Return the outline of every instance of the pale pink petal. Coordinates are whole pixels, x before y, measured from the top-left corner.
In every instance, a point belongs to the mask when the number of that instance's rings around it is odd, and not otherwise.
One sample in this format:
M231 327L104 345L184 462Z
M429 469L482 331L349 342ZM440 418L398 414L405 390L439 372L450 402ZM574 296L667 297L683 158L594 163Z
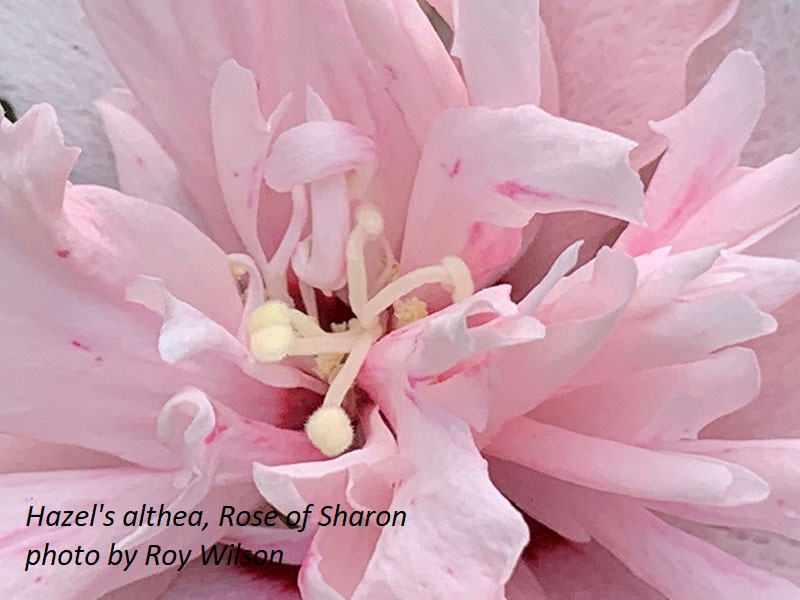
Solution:
M534 409L532 416L540 422L566 427L583 434L634 444L651 446L659 442L696 438L701 429L719 417L739 409L757 396L760 380L757 359L751 350L736 347L723 350L693 362L641 371L591 386L581 387L556 396Z
M176 3L152 2L125 2L112 4L87 0L83 7L101 43L140 105L143 121L176 164L191 196L215 239L229 251L239 250L240 243L227 215L215 173L209 110L211 89L219 66L231 56L232 40L228 37L235 27L233 13L228 20L216 20L211 3L195 4L189 12ZM207 166L197 170L198 164Z
M538 0L515 0L501 5L467 1L456 4L454 29L455 35L451 53L460 60L469 95L470 105L496 108L512 107L524 104L539 104L540 93L539 56L540 45L539 32Z
M372 347L358 379L361 386L383 391L376 398L391 396L392 388L405 388L427 402L439 404L468 423L477 430L485 430L492 402L489 381L494 381L492 361L495 354L543 337L544 329L541 323L531 316L519 314L516 305L509 300L509 289L506 285L486 289L431 316L405 327L382 339ZM384 413L393 418L395 408L394 404L380 404Z
M171 292L191 303L216 320L229 331L236 332L241 319L241 304L228 259L219 247L181 216L167 208L128 197L108 189L92 186L68 187L65 196L63 221L55 226L62 241L61 253L69 253L62 262L65 268L91 274L96 282L104 281L110 286L116 298L124 298L124 290L139 274L162 279Z
M103 97L94 103L103 121L104 128L113 149L120 190L127 195L157 203L176 210L203 231L207 231L182 182L175 163L164 151L158 142L141 122L136 102L129 90L113 89L105 93Z
M683 295L690 298L693 294L704 295L715 292L729 291L741 293L749 297L763 311L773 311L795 296L800 289L800 264L796 260L779 258L772 256L751 256L734 252L722 251L712 268L698 277L683 289Z
M309 504L313 505L308 527L313 527L322 516L323 506L333 507L340 503L345 510L360 509L384 510L389 508L392 486L397 484L408 472L408 465L403 461L396 461L396 443L377 410L373 410L368 417L365 446L331 460L270 467L256 461L253 467L253 478L260 492L271 504L286 514L293 510L302 510ZM317 527L313 543L303 562L300 578L300 586L305 595L317 597L349 597L359 584L381 530L373 522L369 526L353 527ZM362 479L374 492L366 505L357 502L359 483ZM332 517L336 508L328 508Z
M627 501L609 496L602 498L594 495L583 500L580 510L594 538L619 559L635 574L670 598L685 600L707 600L711 598L733 598L744 600L762 600L766 598L786 599L800 597L800 588L786 580L769 572L753 567L726 553L712 545L669 525L646 510Z
M754 402L736 412L713 423L703 433L703 437L738 439L769 438L797 438L800 434L800 388L797 376L800 371L800 338L798 334L800 323L800 298L795 298L774 313L779 325L776 333L753 341L749 344L757 353L762 372L762 383L761 392Z
M539 472L583 486L603 491L641 498L723 506L753 503L764 499L770 491L767 484L751 472L734 464L690 455L656 451L584 435L524 418L517 418L507 424L483 451L493 456L521 464ZM597 457L592 461L586 461L587 456Z
M398 0L346 0L348 14L363 49L374 65L380 82L400 109L406 124L413 133L418 147L422 146L437 116L443 109L467 105L466 90L459 74L425 15L417 4Z
M689 0L680 4L629 0L592 0L581 2L566 0L541 0L541 14L549 36L559 77L561 114L565 117L604 128L639 142L634 162L637 169L654 159L661 151L659 140L648 127L648 121L666 118L685 104L686 64L693 49L702 41L712 35L733 16L737 2L726 0Z
M115 4L86 0L83 5L102 45L141 105L144 121L177 165L190 193L209 223L215 238L227 251L240 250L240 242L228 218L216 174L209 109L212 86L221 65L230 58L253 72L259 85L259 103L265 113L271 111L287 93L293 94L293 105L287 116L288 123L300 122L306 85L311 86L327 103L336 119L349 122L370 134L379 131L380 145L409 149L411 158L386 169L384 184L390 190L391 202L400 201L392 216L402 215L413 172L414 139L403 121L403 109L394 104L384 85L384 74L372 68L354 32L345 5L321 0L294 6L278 0L243 3L236 11L210 0L193 2L190 10L177 1L127 1Z
M666 445L666 449L716 458L741 465L762 477L770 485L770 496L762 502L748 506L728 507L722 509L684 505L658 505L653 508L687 519L715 525L771 531L796 540L800 540L800 502L796 490L796 483L800 474L800 440L757 440L735 441L702 439L695 441L679 441Z
M375 160L375 148L372 139L350 123L332 120L323 121L311 120L296 126L282 133L276 140L266 161L264 176L266 183L275 190L283 192L291 190L295 185L313 182L363 166Z
M569 293L553 291L542 304L537 289L532 290L530 303L527 299L521 303L529 313L540 319L547 326L544 339L511 348L497 356L495 366L498 376L494 378L493 394L503 400L491 406L490 428L496 428L509 419L526 413L567 383L599 349L632 298L636 284L636 268L633 260L621 253L611 250L603 250L595 261L561 282L575 291ZM589 274L588 281L572 283L577 277Z
M703 85L713 70L729 51L741 48L754 52L765 69L766 77L766 107L743 154L743 164L759 166L784 153L793 152L800 144L800 128L797 120L791 116L796 110L796 102L800 89L794 53L787 50L796 46L796 33L800 23L800 6L792 0L773 0L767 3L756 0L740 0L739 9L733 18L718 34L696 49L689 64L689 90L691 94Z
M576 515L564 504L559 485L557 481L548 476L518 464L489 456L488 460L491 479L501 492L523 512L567 540L584 543L590 541L591 537ZM534 536L531 541L531 545L537 545L537 540Z
M0 188L4 250L0 255L0 267L4 273L2 327L7 337L2 349L3 432L104 451L132 461L153 466L168 464L171 459L151 440L156 414L173 393L190 382L200 385L216 398L255 418L274 418L283 411L283 394L260 384L231 364L199 357L175 368L163 362L157 354L159 319L139 307L124 302L121 286L136 276L138 270L157 272L235 330L242 308L235 289L227 288L232 280L226 258L220 249L170 209L95 188L71 188L64 206L68 216L61 214L65 181L75 153L64 148L50 108L38 107L0 134L4 160L0 161ZM98 226L116 225L114 238L99 235Z
M751 235L779 221L796 210L800 201L797 197L796 191L800 185L800 151L779 157L768 164L743 176L714 195L708 195L672 238L671 245L677 251L715 243L724 243L729 246L743 242ZM776 254L776 256L794 256L785 254Z
M510 269L503 274L501 280L511 284L514 291L512 295L513 299L520 299L536 285L547 271L555 258L568 247L578 241L583 241L576 265L581 266L593 258L603 246L611 246L627 224L619 219L584 211L565 211L549 214L537 215L525 229L523 235L525 239L528 229L536 222L538 229L530 232L528 242L523 244L523 249L515 259Z
M772 257L776 256L783 257L788 257L796 260L800 259L800 250L798 246L800 219L800 209L796 209L770 226L743 242L746 246L746 252L758 256Z
M519 315L516 306L509 300L510 286L496 286L479 291L474 295L439 312L429 318L419 322L418 337L414 344L414 349L406 358L409 377L414 382L432 379L446 371L460 361L482 354L490 350L512 346L544 337L544 328L539 321L528 315ZM473 318L480 319L479 323L472 323Z
M299 243L292 257L292 268L301 281L326 293L342 287L346 282L345 265L345 244L350 231L350 196L360 193L371 178L374 167L375 158L371 140L365 137L362 141L368 149L363 162L355 162L344 170L331 172L323 171L322 177L310 181L311 235ZM332 122L332 116L324 101L312 91L308 89L306 101L306 116L309 122ZM331 156L331 163L323 159L311 168L324 170L348 156L346 150L333 148L338 151L336 156ZM300 160L308 160L305 155Z
M164 318L157 344L159 354L164 361L171 364L178 363L207 352L224 361L240 367L243 372L266 384L279 388L296 388L300 387L319 392L325 391L320 381L290 365L275 363L260 363L253 359L246 345L218 323L194 307L169 293L161 280L148 277L139 277L128 289L126 295L128 300L146 306Z
M252 72L239 66L235 60L227 60L220 69L211 92L210 113L215 162L223 198L230 218L245 249L253 258L262 271L266 271L267 260L260 242L257 229L260 194L265 159L277 125L286 110L289 97L283 99L267 121L262 115L258 99L257 83ZM271 240L280 236L279 231L271 230L265 234ZM275 217L274 222L279 226L282 220Z
M740 153L750 135L763 107L764 81L763 71L753 55L742 51L735 51L728 56L702 91L687 107L668 118L652 125L653 129L667 138L669 145L648 188L645 206L645 226L630 226L617 242L617 246L634 254L640 254L669 243L685 222L717 191L727 184L739 162Z
M439 118L426 145L412 195L401 263L403 271L429 264L447 255L459 255L466 260L478 285L485 283L495 271L504 266L516 255L520 247L520 231L535 214L574 209L583 209L633 220L639 219L642 196L640 179L629 166L627 156L632 146L631 142L594 128L553 117L532 105L511 109L472 108L448 111ZM431 235L431 222L448 222L448 236Z
M713 264L716 252L713 248L668 256L658 252L637 259L642 283L628 309L605 340L603 352L595 355L578 376L585 384L597 382L628 374L635 370L688 362L730 345L737 344L771 333L776 327L775 319L760 310L747 294L726 290L717 293L714 289L699 295L696 290L683 293L683 287ZM582 275L580 269L573 276Z
M354 598L391 598L456 597L499 598L527 539L527 529L521 517L489 481L486 463L475 448L469 429L463 422L435 406L420 408L407 401L400 389L393 392L397 408L397 431L400 452L414 463L416 469L396 490L390 510L407 510L415 516L402 527L384 528Z

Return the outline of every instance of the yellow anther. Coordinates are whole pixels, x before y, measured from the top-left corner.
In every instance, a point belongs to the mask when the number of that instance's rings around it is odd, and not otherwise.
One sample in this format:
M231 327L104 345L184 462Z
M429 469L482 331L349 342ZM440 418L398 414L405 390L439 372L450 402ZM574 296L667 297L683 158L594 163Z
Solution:
M263 362L276 362L286 357L295 339L295 335L292 329L288 324L276 323L262 327L251 333L250 338L250 349L253 356L256 360Z
M343 366L344 354L320 354L315 356L314 372L319 378L324 380L329 383L335 378Z
M251 334L262 328L274 325L290 325L290 309L287 304L279 300L269 300L253 310L247 319L247 329Z
M415 296L399 301L394 304L394 314L399 325L403 326L428 316L428 311L426 303Z
M352 424L348 415L341 407L321 405L308 419L305 426L305 431L312 444L328 457L335 457L347 450L353 442L354 434Z

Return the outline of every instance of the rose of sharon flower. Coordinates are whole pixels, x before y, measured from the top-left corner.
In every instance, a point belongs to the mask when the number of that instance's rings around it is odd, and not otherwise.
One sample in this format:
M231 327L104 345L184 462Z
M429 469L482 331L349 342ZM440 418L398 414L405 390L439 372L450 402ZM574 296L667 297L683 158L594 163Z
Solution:
M738 248L723 252L716 238L673 253L668 245L607 250L571 275L579 247L571 246L517 305L507 285L491 286L520 251L533 214L581 208L637 222L642 192L627 159L633 144L616 135L555 117L536 107L540 73L523 59L516 78L490 78L497 65L467 50L500 39L502 27L484 28L491 36L468 41L483 25L478 12L461 28L463 80L414 3L319 3L299 9L282 3L259 3L237 18L143 4L89 4L89 11L138 100L117 93L103 107L118 150L123 187L150 200L180 208L212 235L214 243L171 209L100 188L65 185L74 154L62 146L51 110L41 106L2 132L3 267L12 276L4 327L25 342L4 382L3 422L7 448L25 457L7 465L6 589L16 597L93 597L156 571L60 568L27 574L15 567L42 532L22 527L29 502L79 509L103 500L118 509L162 498L171 507L217 514L222 503L255 508L265 500L284 513L312 502L366 510L405 509L409 522L403 527L318 528L301 535L291 530L91 529L48 539L135 548L148 543L190 547L237 539L256 547L281 545L301 566L299 588L307 598L531 597L569 593L536 552L517 563L529 529L510 502L564 537L603 557L602 545L645 582L668 597L793 597L799 590L785 580L747 565L669 525L653 512L735 524L773 523L771 512L792 499L768 494L776 476L758 451L731 454L690 440L704 425L750 401L758 392L758 368L751 352L736 345L774 330L767 313L794 294L799 283L796 265L774 246L767 262L746 260ZM235 573L216 594L298 597L280 578ZM193 597L211 592L205 567L188 568L165 595ZM698 206L732 181L728 162L708 176L719 183L697 191ZM257 35L275 23L295 23L298 32L286 38ZM540 48L525 35L509 44L524 59ZM156 576L129 591L154 594L170 581ZM743 69L758 70L746 54L728 59ZM753 233L776 223L771 217L748 225ZM709 93L730 78L722 68ZM654 195L650 202L669 206L669 194ZM172 26L186 33L180 53ZM49 349L47 364L28 358ZM519 3L516 15L537 14Z

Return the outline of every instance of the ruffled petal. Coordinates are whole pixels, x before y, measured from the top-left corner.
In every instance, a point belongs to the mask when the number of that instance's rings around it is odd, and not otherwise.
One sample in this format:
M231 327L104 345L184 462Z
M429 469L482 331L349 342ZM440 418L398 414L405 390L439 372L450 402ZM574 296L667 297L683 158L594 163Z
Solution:
M703 90L687 107L668 118L652 125L653 129L667 138L669 145L648 188L644 214L646 226L630 226L617 242L617 246L637 255L668 244L688 218L730 181L738 164L741 151L750 136L763 107L764 99L764 74L754 55L738 50L729 55Z
M374 555L353 598L372 598L469 597L492 598L499 597L528 538L527 529L521 517L489 480L486 463L476 449L469 429L463 422L435 406L419 407L405 400L405 396L398 389L395 394L402 403L397 405L397 424L399 451L414 463L415 470L397 489L390 509L407 509L410 520L402 527L385 528L376 545Z
M670 244L677 250L688 249L711 243L724 243L730 246L744 241L750 235L777 222L794 211L800 203L795 192L800 184L800 151L780 157L760 168L746 174L705 201L687 220L673 238Z
M750 297L751 291L716 290L712 288L700 290L690 288L689 283L711 269L718 255L718 250L711 248L667 256L666 251L654 253L637 258L640 282L634 298L605 341L602 353L597 353L577 376L586 384L628 375L636 370L689 362L730 345L742 343L775 331L775 319L760 310ZM583 277L581 268L572 277Z
M430 24L418 5L397 0L346 0L347 10L363 50L373 63L380 78L380 82L400 109L406 124L413 133L418 147L422 146L437 116L444 109L467 105L466 90L459 74Z
M577 3L566 0L541 0L541 15L548 32L559 77L560 104L561 114L568 118L601 127L637 141L641 145L635 152L634 162L637 169L655 159L662 149L658 139L648 128L648 121L666 117L685 105L686 65L692 50L717 31L733 16L737 3L725 0L692 0L679 5L659 2L644 3L633 0L592 0Z
M631 258L619 252L607 249L600 252L596 260L566 279L560 280L547 294L543 292L554 283L547 279L520 303L520 309L535 316L545 324L546 334L543 339L510 348L497 356L494 365L497 375L493 380L492 396L503 399L491 406L490 430L496 429L509 419L526 413L545 400L578 373L601 347L633 297L637 280L636 266ZM557 274L569 265L571 261L562 264ZM578 283L577 278L585 274L586 278ZM574 292L566 293L565 288L572 288ZM529 365L537 365L533 371Z
M482 285L517 254L521 241L520 232L534 214L576 209L582 209L632 220L639 220L642 196L641 183L627 161L632 143L609 133L554 117L532 105L511 109L472 108L448 111L439 118L426 145L412 195L400 267L407 270L436 262L446 255L459 255L468 263L478 286ZM431 235L431 222L448 222L448 236Z
M691 93L701 88L718 64L730 52L740 48L754 52L766 73L766 107L743 154L743 164L759 166L785 153L794 151L800 144L800 127L797 119L787 117L796 111L796 99L800 93L800 82L796 75L796 64L793 53L786 50L796 45L796 32L800 24L800 6L792 0L774 0L766 3L758 0L740 0L738 10L730 22L717 34L696 49L689 63L688 89Z
M539 421L568 428L579 433L634 444L651 446L660 442L696 438L701 429L713 421L746 405L758 395L760 378L756 353L744 348L727 348L696 361L641 371L594 385L570 390L551 399L535 408L532 416Z
M258 214L265 159L276 128L288 107L289 96L281 100L267 121L263 118L259 104L257 83L252 72L239 66L235 60L228 60L221 66L211 93L210 110L212 137L219 183L228 214L246 251L250 254L263 272L267 272L267 260L259 239L258 224ZM271 241L280 237L282 233L278 231L282 219L274 218L275 226L264 234Z

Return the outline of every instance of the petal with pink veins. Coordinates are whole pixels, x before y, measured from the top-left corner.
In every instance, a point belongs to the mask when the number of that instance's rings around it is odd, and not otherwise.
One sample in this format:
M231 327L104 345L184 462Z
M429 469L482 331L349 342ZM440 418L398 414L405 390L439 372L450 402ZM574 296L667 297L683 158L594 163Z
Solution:
M642 195L641 181L627 162L632 143L607 132L552 116L533 106L497 110L476 107L450 110L439 117L426 144L411 199L400 267L405 271L435 262L447 255L459 255L465 259L478 286L482 286L517 254L521 241L520 232L534 214L580 209L611 215L634 221L640 219ZM448 236L431 235L430 223L443 220L449 224Z
M412 131L418 147L422 147L438 114L444 109L467 105L467 94L461 77L423 12L417 4L398 0L346 0L345 4L354 29L364 51L371 61L381 83L399 108L408 127Z
M267 120L263 118L259 104L257 83L252 72L239 66L235 60L228 60L221 66L212 90L210 104L211 126L215 161L219 183L229 216L246 250L265 273L268 263L257 232L259 203L265 159L277 126L287 110L291 96L284 97ZM270 237L278 236L278 232L270 232Z
M617 246L637 255L668 244L684 223L704 205L714 194L730 182L738 165L742 149L749 138L764 105L764 72L752 54L741 51L731 53L720 66L704 89L683 109L666 119L652 124L653 129L667 138L669 147L662 159L647 191L643 226L630 226L619 239Z
M729 246L742 243L745 247L751 246L746 241L750 236L757 235L760 230L770 227L796 211L800 203L795 192L800 186L800 151L782 156L763 166L744 175L715 194L706 196L703 204L698 206L696 212L690 215L671 239L670 244L676 252L712 243L723 243ZM796 249L790 254L775 253L774 256L796 257L800 252Z
M800 6L793 0L774 0L767 2L756 0L740 0L737 12L728 24L717 34L696 49L689 63L688 91L692 94L703 85L711 73L730 51L743 49L754 52L766 72L766 105L752 136L744 150L743 164L759 166L785 153L794 151L800 144L800 126L796 118L789 118L796 110L800 87L794 53L787 50L796 46L796 33L800 25Z

